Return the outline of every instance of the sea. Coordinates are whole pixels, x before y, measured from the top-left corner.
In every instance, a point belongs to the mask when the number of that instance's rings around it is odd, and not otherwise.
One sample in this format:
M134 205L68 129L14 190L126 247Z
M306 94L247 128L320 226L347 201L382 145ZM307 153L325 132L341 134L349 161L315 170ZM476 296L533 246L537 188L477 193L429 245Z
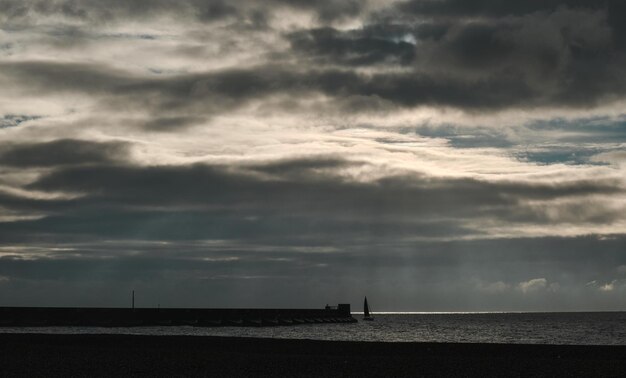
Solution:
M525 313L508 313L374 313L375 321L363 321L361 314L353 314L359 323L345 324L307 324L288 326L264 327L195 327L191 326L135 327L0 327L0 333L94 334L171 335L250 337L267 338L327 340L350 341L416 342L495 343L582 345L626 345L626 312Z

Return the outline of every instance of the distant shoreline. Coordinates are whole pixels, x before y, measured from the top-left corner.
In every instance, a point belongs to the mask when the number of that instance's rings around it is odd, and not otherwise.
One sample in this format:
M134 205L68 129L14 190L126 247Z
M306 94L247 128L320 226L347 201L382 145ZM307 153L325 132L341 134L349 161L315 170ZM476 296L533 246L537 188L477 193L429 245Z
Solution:
M626 369L626 346L581 346L509 344L398 343L278 339L196 336L76 335L28 334L0 334L0 364L4 376L178 376L360 376L503 376L621 376Z

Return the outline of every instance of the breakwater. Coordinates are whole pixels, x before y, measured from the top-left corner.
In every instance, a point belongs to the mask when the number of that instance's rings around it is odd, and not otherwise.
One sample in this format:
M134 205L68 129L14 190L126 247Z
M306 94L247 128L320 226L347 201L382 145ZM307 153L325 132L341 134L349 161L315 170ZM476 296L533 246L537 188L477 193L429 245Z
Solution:
M312 323L352 323L357 321L351 316L349 304L341 304L335 307L327 307L323 309L217 309L183 308L83 308L57 307L0 307L0 327L41 326L94 326L109 327L132 326L179 326L183 325L208 327L215 326L282 326Z

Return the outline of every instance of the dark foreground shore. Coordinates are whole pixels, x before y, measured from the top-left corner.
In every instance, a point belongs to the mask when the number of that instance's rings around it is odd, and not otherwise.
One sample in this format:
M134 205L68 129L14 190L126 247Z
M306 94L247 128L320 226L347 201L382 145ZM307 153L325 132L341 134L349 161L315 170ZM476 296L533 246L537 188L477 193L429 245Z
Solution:
M313 377L498 376L626 376L626 346L573 346L417 343L376 343L206 337L168 336L4 334L0 334L0 375L38 377L63 376L180 376L239 377L262 376Z

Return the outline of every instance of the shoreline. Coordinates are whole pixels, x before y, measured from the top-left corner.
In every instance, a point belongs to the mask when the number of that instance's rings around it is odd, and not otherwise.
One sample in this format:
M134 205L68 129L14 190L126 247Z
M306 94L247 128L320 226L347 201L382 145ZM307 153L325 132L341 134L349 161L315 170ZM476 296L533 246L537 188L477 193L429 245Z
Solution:
M0 364L3 376L225 376L233 377L258 376L334 377L339 376L393 376L397 377L422 376L620 376L626 371L626 346L585 345L508 344L381 342L334 341L204 336L164 336L85 334L72 335L25 333L0 333Z

